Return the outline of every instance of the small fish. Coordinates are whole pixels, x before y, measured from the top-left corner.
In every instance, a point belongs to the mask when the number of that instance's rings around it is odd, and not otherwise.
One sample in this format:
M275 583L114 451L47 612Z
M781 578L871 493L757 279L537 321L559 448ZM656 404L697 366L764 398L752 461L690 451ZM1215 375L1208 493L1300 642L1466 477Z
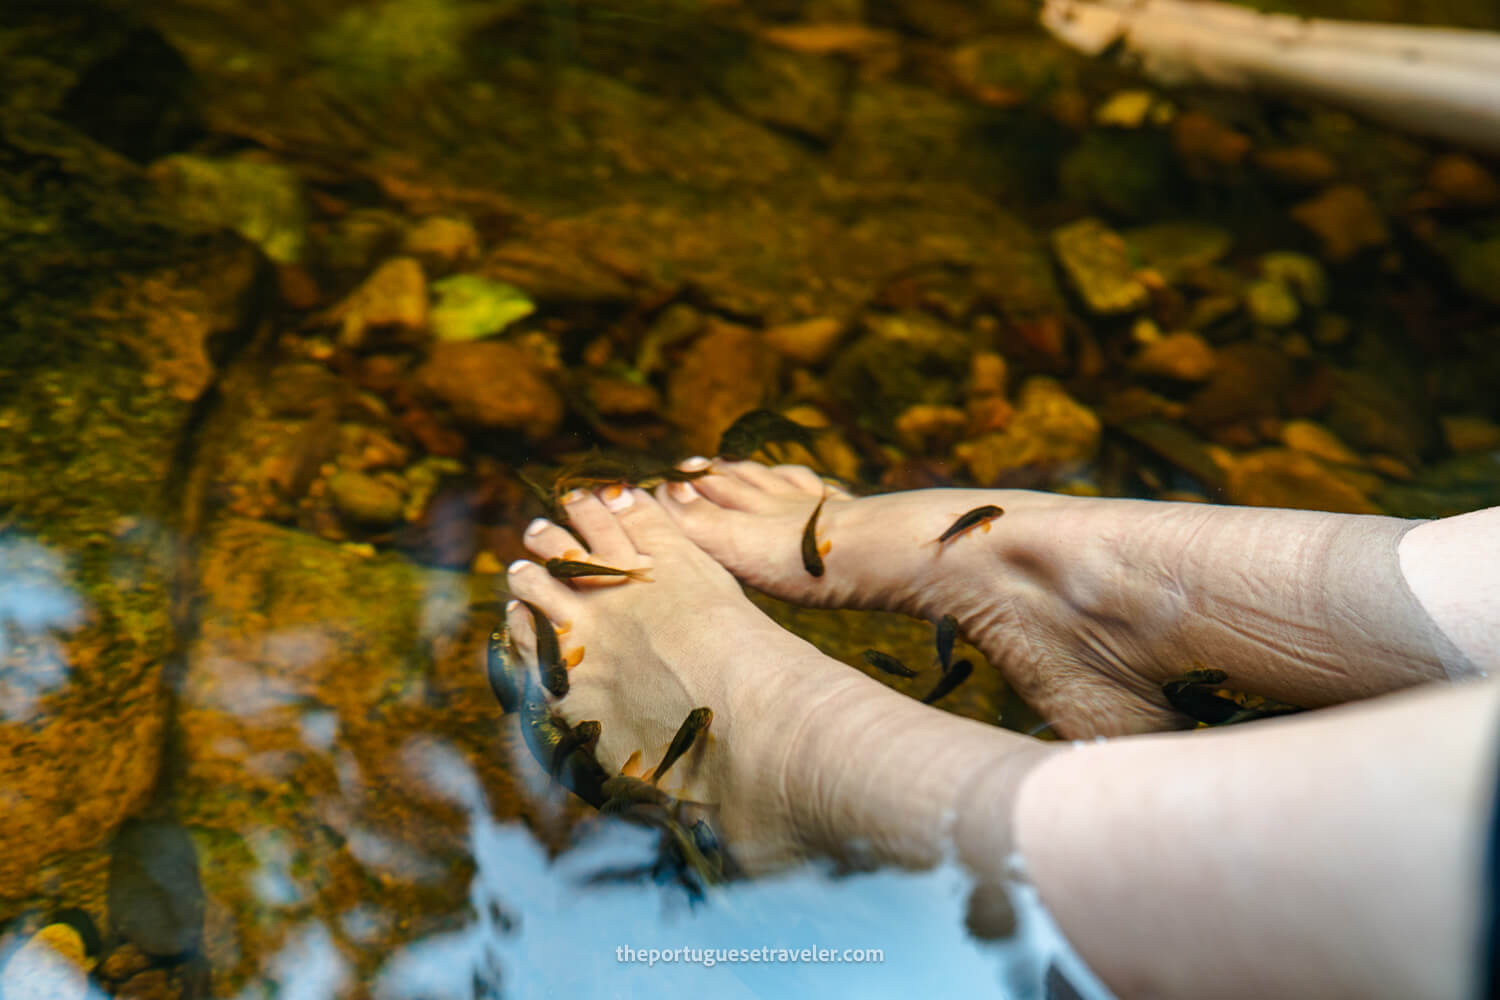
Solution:
M573 727L573 732L580 738L580 747L591 753L595 751L602 732L602 726L600 722L592 720L584 720Z
M875 649L865 649L861 655L871 666L886 673L907 678L913 678L918 676L918 672L910 669L894 656Z
M815 429L799 424L776 412L764 409L756 409L741 415L724 431L719 443L718 455L731 460L748 459L767 445L775 443L796 443L811 451L815 443Z
M676 733L661 761L647 780L655 785L677 761L690 750L699 734L707 729L713 721L713 711L707 707L700 707L690 711Z
M514 712L521 705L522 683L518 665L512 656L508 630L501 628L492 632L488 640L487 674L489 683L504 713Z
M622 774L608 779L604 783L602 789L606 798L604 805L600 807L600 811L606 813L623 813L638 805L651 805L669 808L673 801L672 797L644 779Z
M1266 699L1258 699L1262 704L1246 705L1233 692L1218 689L1228 678L1223 670L1209 669L1198 669L1162 684L1162 692L1174 709L1196 722L1211 726L1226 725L1292 714L1302 711L1299 707Z
M951 669L944 673L932 690L921 700L925 704L932 705L949 694L971 675L972 669L971 663L966 659L961 659L953 663Z
M945 674L951 669L952 659L952 654L958 631L958 623L956 617L950 614L945 614L937 624L935 640L938 662Z
M967 512L962 515L933 542L941 546L951 539L983 524L988 532L988 523L1004 513L1001 507L994 505L983 505Z
M592 754L602 732L602 725L596 721L582 721L575 727L568 727L563 720L553 716L552 722L561 732L560 738L553 749L549 774L555 777L559 775L569 755L581 749Z
M546 561L545 566L548 572L557 579L567 580L585 577L603 576L624 577L641 582L652 582L647 568L629 569L622 569L570 559L551 558Z
M544 613L530 602L521 601L532 614L538 662L544 685L554 696L561 698L567 694L569 687L567 672L568 664L562 657L558 638L554 626Z
M533 683L527 683L521 707L523 738L537 763L564 786L597 809L605 802L603 788L608 776L591 752L584 747L575 729L570 729L564 721L552 713L540 689Z
M802 561L807 572L814 577L821 578L826 570L822 557L831 550L831 541L818 542L816 535L816 528L819 515L827 498L826 493L816 506L806 525L802 536L801 549Z

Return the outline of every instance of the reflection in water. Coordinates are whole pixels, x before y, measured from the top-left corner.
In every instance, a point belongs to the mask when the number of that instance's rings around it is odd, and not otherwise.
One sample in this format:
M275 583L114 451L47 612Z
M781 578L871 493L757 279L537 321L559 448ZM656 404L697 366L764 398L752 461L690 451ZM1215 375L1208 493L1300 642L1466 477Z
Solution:
M83 604L67 583L63 560L47 547L31 539L8 536L0 538L0 720L26 720L32 716L38 699L48 691L61 686L67 679L66 657L51 630L76 628L81 624ZM10 669L13 655L30 646L23 670Z
M831 879L818 865L714 892L703 906L691 907L677 887L596 882L600 872L648 868L657 850L656 832L609 820L595 823L571 849L552 860L519 823L494 823L477 781L459 756L431 742L408 748L408 763L424 772L433 790L468 810L476 874L469 894L473 913L469 926L418 941L393 955L375 979L374 995L385 998L529 997L594 994L672 996L710 991L715 996L816 995L830 991L859 996L909 996L924 988L965 995L993 995L1002 984L1008 997L1041 997L1047 967L1054 962L1086 997L1106 994L1088 978L1030 892L1019 892L1020 926L1016 936L1001 946L985 945L960 933L971 880L954 864L924 874L887 871ZM757 949L832 949L835 961L733 962L714 959L725 951ZM847 950L880 953L875 961L836 961ZM677 954L651 961L651 951Z

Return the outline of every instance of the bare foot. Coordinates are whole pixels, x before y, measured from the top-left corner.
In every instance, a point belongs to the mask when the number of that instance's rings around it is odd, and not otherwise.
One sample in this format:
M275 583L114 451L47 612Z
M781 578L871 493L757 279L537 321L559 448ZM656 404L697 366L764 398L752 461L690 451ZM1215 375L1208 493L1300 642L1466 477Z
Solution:
M1147 590L1125 587L1110 539L1132 521L1116 505L1134 502L1087 500L1031 491L940 489L851 498L804 467L716 461L710 476L658 488L658 499L688 537L745 582L782 599L805 605L888 609L930 619L951 613L1025 700L1067 736L1107 735L1175 728L1178 720L1160 693L1161 683L1191 666L1153 661L1142 649L1134 624L1151 619L1155 597ZM826 494L815 534L826 550L823 575L815 576L803 565L802 538L810 515ZM966 512L992 503L1005 509L1002 516L939 544L936 540ZM701 468L701 459L683 465Z
M687 712L703 705L715 712L710 730L661 782L668 793L711 806L737 860L750 871L763 871L815 852L840 852L857 840L878 859L907 864L929 864L940 858L960 785L990 771L1018 748L1036 751L1035 742L919 704L821 654L811 645L782 629L751 604L731 575L685 536L648 492L607 490L610 507L591 494L567 502L570 521L592 547L588 559L620 568L651 567L652 582L561 582L534 563L520 561L510 568L510 591L539 608L561 629L563 653L583 656L570 673L569 693L554 706L571 724L594 719L603 725L596 756L613 773L635 756L646 773L658 763ZM568 532L545 520L527 528L527 547L540 558L562 557L578 544ZM530 668L536 668L530 614L518 602L509 608L509 623Z

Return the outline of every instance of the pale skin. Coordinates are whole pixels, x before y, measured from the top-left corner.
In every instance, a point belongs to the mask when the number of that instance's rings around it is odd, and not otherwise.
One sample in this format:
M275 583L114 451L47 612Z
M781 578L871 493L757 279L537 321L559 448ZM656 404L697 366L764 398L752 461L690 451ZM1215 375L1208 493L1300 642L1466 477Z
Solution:
M984 884L998 882L1013 851L1066 935L1098 975L1121 996L1455 996L1479 990L1482 852L1496 770L1500 683L1442 684L1459 664L1470 673L1500 670L1500 509L1423 524L1399 536L1399 574L1457 659L1444 664L1395 624L1374 662L1346 662L1364 637L1334 634L1348 622L1383 621L1412 608L1345 607L1367 599L1358 585L1341 592L1333 614L1303 582L1307 573L1346 573L1321 545L1347 524L1342 515L1065 497L1024 491L934 490L852 499L801 467L714 462L714 473L693 482L572 497L567 513L600 562L623 568L651 566L653 582L557 581L530 562L512 566L511 589L565 628L564 648L586 650L557 709L568 721L601 720L600 763L617 770L638 749L649 771L690 708L713 707L712 738L675 765L668 790L715 806L718 825L744 865L761 872L819 852L921 868L956 854ZM1066 737L1125 736L1068 750L926 707L831 659L771 622L745 598L735 577L790 601L820 606L886 608L933 620L950 612L1006 679ZM1238 687L1313 707L1369 698L1347 706L1210 733L1179 732L1159 685L1198 664L1227 670ZM826 490L818 537L831 543L820 579L801 565L801 529ZM578 542L559 526L535 522L526 543L540 560L570 554ZM932 542L962 513L985 503L1006 509L997 521L938 546ZM508 616L524 652L532 639L524 608Z

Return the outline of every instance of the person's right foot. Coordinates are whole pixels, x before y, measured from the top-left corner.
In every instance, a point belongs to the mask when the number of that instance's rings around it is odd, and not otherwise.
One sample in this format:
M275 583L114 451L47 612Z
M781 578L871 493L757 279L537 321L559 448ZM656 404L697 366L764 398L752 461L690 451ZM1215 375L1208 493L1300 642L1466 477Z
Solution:
M1137 640L1134 616L1138 595L1111 589L1122 582L1108 538L1132 520L1117 504L1030 491L937 489L852 498L805 467L714 461L713 472L692 482L662 485L656 495L687 536L747 584L779 598L802 605L893 610L933 620L950 613L1023 698L1066 736L1112 735L1177 727L1178 719L1161 694L1160 683L1184 671L1181 665L1152 663ZM966 513L988 505L1003 507L1003 515L941 543L936 540ZM821 499L815 543L826 543L822 575L810 573L804 557L804 532ZM690 460L683 468L702 468L702 460Z

